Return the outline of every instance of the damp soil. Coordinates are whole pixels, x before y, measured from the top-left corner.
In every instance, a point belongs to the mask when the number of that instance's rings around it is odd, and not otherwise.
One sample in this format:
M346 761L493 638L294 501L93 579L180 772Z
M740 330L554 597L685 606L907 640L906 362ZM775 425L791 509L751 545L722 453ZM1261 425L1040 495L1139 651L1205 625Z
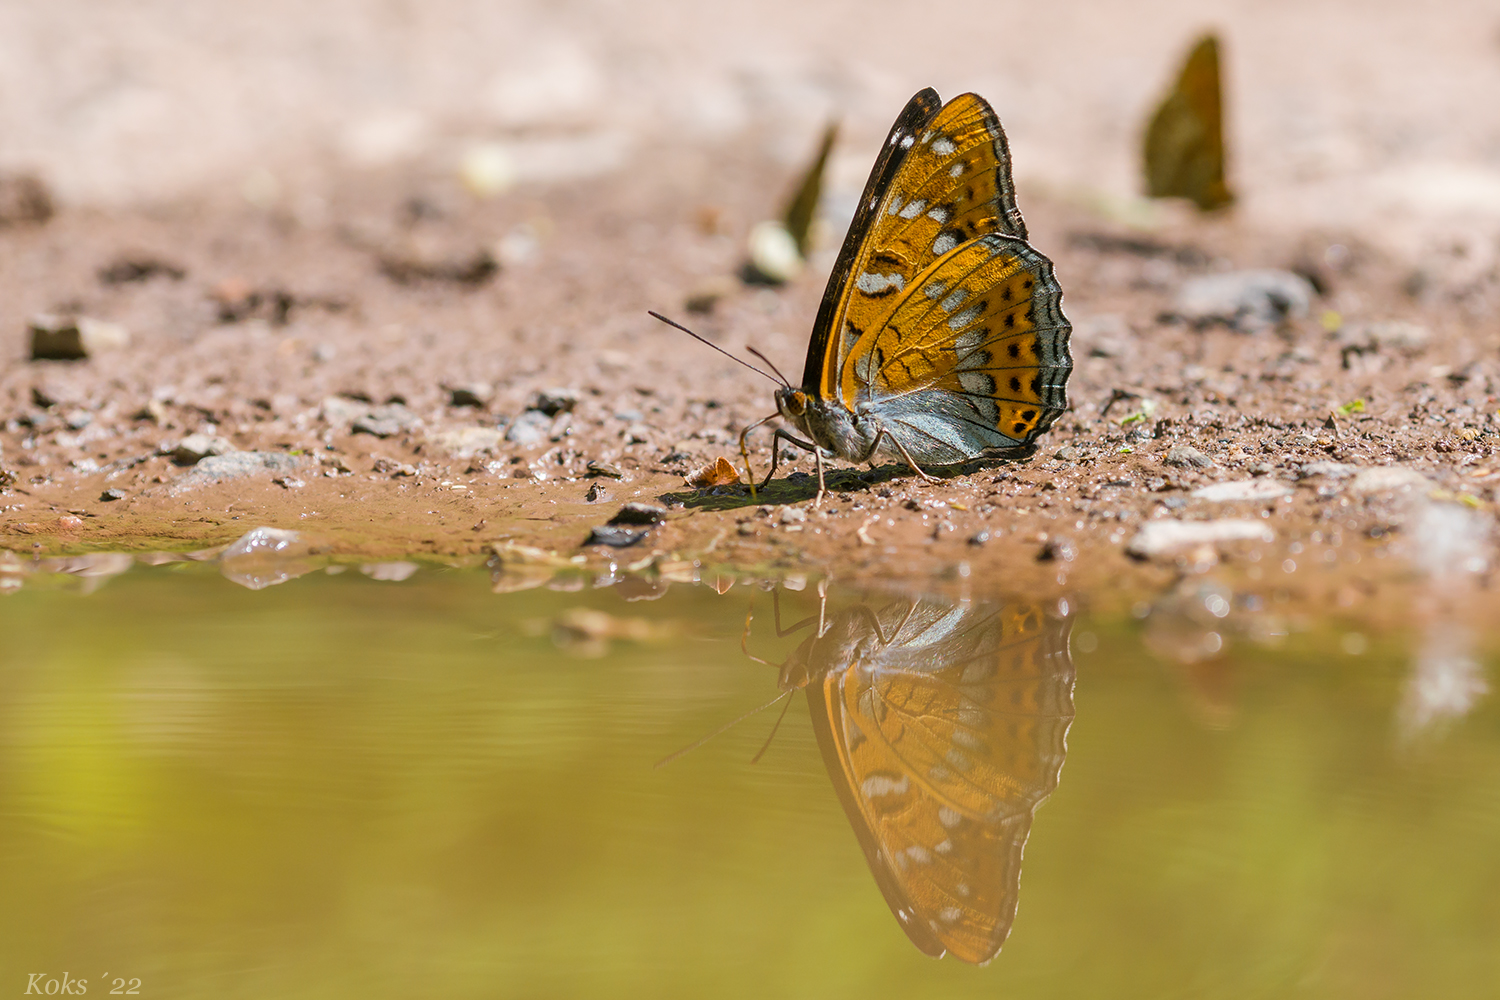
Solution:
M1211 568L1305 603L1344 609L1379 606L1381 587L1413 576L1413 519L1434 503L1464 510L1487 532L1496 501L1495 414L1500 381L1484 286L1443 284L1386 255L1361 232L1258 231L1231 213L1173 213L1148 233L1043 191L1020 191L1034 245L1054 259L1074 328L1070 408L1029 457L941 470L932 485L897 467L835 469L819 506L811 458L803 454L754 497L740 485L695 490L685 479L722 456L740 466L738 431L772 410L771 384L646 316L649 308L675 316L732 352L753 344L795 379L836 241L827 237L804 275L780 289L739 281L747 230L774 211L795 173L744 143L654 150L628 173L521 189L490 201L475 200L444 175L414 169L354 172L314 217L225 195L122 208L62 210L46 221L0 229L0 469L0 546L22 559L101 550L188 551L226 544L258 526L294 529L335 557L469 560L536 549L590 565L692 563L816 572L852 581L1015 591L1081 589L1121 603ZM1309 309L1251 332L1172 318L1184 281L1248 269L1290 270L1315 289ZM127 327L131 343L79 361L29 360L27 319L37 313L91 316ZM1140 549L1141 527L1156 521L1259 521L1269 530L1247 540ZM614 536L623 547L584 543L630 500L661 506L665 520ZM252 458L206 465L176 450L195 433ZM758 475L769 467L768 437L754 437L749 458ZM1222 500L1196 495L1206 485L1249 482ZM1414 334L1377 335L1390 322L1419 325ZM1358 471L1383 466L1407 472L1361 480Z

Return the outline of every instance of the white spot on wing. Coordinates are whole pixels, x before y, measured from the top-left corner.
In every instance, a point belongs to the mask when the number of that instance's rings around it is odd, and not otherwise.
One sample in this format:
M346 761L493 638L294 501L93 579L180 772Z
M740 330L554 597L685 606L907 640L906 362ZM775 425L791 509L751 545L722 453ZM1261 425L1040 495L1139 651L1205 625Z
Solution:
M901 148L908 149L912 146L915 140L913 135L906 135L901 139L900 144Z
M919 845L912 845L906 849L906 854L914 861L920 864L929 864L932 860L932 856L928 850Z
M958 238L952 233L945 231L940 233L933 243L933 252L940 256L945 254L955 248L958 244Z
M949 318L948 324L951 329L957 331L970 325L978 318L982 311L980 306L976 305L962 311Z
M964 747L970 750L981 750L985 747L983 740L977 735L969 730L956 728L950 738L953 743Z
M909 789L909 778L904 775L897 781L885 775L875 774L864 779L861 785L861 793L868 798L891 794L903 794Z
M925 295L930 299L936 299L944 294L947 288L946 284L940 281L933 281L924 286L923 290Z
M951 840L945 839L934 846L935 853L940 854L947 854L952 850L953 846Z
M961 161L952 166L949 171L949 176L952 178L959 178L964 172L966 164Z
M960 288L955 290L940 303L942 307L945 311L950 312L959 307L969 295L968 289Z
M952 341L956 353L965 354L980 346L982 335L982 328L973 328L963 332ZM974 374L970 370L967 374Z
M973 765L973 759L956 747L951 747L945 755L945 760L957 770L961 772L967 771L971 769Z
M927 213L928 217L940 224L942 224L949 220L949 212L944 206L937 206Z
M947 829L951 829L957 825L962 819L961 814L951 808L943 805L939 810L939 820L941 825Z
M960 919L962 915L962 911L956 907L947 907L939 912L938 917L942 922L950 924Z
M904 276L898 273L886 275L870 272L863 272L856 281L856 287L864 293L873 295L892 287L899 291L904 288L905 280Z
M914 199L903 208L898 213L901 218L908 219L914 219L925 209L927 202L922 199Z
M893 216L899 214L902 208L902 200L899 196L892 198L887 210L888 214Z
M949 139L945 137L941 137L932 142L932 148L935 153L945 156L954 153L956 149L955 144Z

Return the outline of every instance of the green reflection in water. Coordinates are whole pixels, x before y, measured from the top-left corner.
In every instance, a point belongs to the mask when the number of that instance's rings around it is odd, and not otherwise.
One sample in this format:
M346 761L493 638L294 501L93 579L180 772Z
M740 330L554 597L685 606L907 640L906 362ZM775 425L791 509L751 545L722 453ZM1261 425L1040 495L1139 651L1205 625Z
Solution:
M1076 709L1059 782L1031 825L1015 925L1001 955L985 968L923 957L892 916L855 837L801 694L761 762L751 764L775 717L767 711L660 769L652 764L790 686L828 675L844 655L808 656L808 630L777 638L768 594L675 586L661 600L626 603L613 591L490 593L480 572L426 570L399 584L320 574L251 594L197 566L136 568L88 596L30 585L0 601L0 988L22 996L30 973L89 979L89 995L109 993L100 976L140 978L147 997L704 996L1492 997L1500 971L1500 717L1491 698L1436 736L1402 739L1395 724L1413 653L1394 643L1346 656L1333 629L1296 637L1277 651L1234 646L1211 682L1148 655L1137 623L1075 622ZM863 605L887 622L866 655L896 650L906 601L832 594L827 622ZM818 613L815 594L782 594L783 621ZM794 668L782 674L743 655L739 640L754 596L750 653Z

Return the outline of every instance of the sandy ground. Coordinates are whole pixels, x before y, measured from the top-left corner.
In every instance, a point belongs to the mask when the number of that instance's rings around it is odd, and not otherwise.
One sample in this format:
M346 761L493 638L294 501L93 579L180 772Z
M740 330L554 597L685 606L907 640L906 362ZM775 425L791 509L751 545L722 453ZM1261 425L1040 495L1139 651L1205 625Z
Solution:
M11 55L0 166L39 173L59 202L51 220L0 226L0 477L0 546L25 557L66 551L188 549L222 544L259 525L297 529L333 554L464 558L519 544L624 565L689 558L741 566L827 568L846 578L1132 594L1211 570L1275 592L1351 609L1399 578L1457 579L1483 603L1499 468L1494 457L1500 128L1481 114L1500 93L1498 24L1478 5L1449 4L1442 19L1394 5L1319 4L1114 7L955 4L943 24L994 23L995 46L971 60L902 26L929 26L912 5L765 5L724 15L676 5L288 5L211 21L157 2L112 25L67 3L0 7ZM683 476L721 455L736 459L738 429L772 410L769 384L645 316L648 307L678 315L730 350L752 343L795 376L837 234L882 134L908 94L926 83L989 95L1010 131L1032 243L1055 260L1075 331L1072 406L1030 460L953 470L941 485L923 485L897 468L841 472L816 510L807 456L762 497L688 489ZM1135 136L1186 44L1206 24L1225 33L1237 208L1214 218L1135 199ZM847 125L830 175L829 234L804 277L777 291L735 282L750 225L775 213L830 113ZM1251 269L1294 271L1314 290L1306 309L1252 331L1172 319L1193 279ZM131 342L81 361L28 361L28 319L39 312L80 315L124 326ZM629 499L663 506L668 521L627 549L581 544ZM1231 520L1245 538L1162 542L1145 525ZM457 167L477 149L498 159L502 192L478 198ZM197 433L240 456L196 464L179 446ZM58 58L34 63L45 40Z

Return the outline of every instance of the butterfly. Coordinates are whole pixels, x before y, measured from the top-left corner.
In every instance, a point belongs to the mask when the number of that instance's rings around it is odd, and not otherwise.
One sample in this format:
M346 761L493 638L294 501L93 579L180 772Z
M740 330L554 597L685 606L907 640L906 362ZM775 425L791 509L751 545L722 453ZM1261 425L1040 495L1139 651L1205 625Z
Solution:
M1151 197L1185 197L1206 211L1232 204L1234 198L1225 181L1225 154L1222 129L1222 102L1217 38L1211 34L1200 39L1189 54L1173 89L1164 99L1147 127L1144 140L1144 157L1147 192Z
M1066 736L1073 717L1074 672L1068 652L1068 620L1049 616L1037 605L946 604L938 601L901 599L877 607L860 602L828 618L820 612L817 633L805 640L781 668L780 688L806 690L813 726L825 764L878 886L909 939L933 958L949 953L966 962L984 964L996 956L1011 930L1017 907L1022 855L1036 808L1056 789L1066 752Z
M967 93L944 105L930 87L917 93L901 112L882 146L828 281L814 325L800 388L761 371L783 385L774 394L778 412L744 429L739 442L748 464L747 434L779 416L805 437L779 427L774 433L771 470L762 486L775 476L783 440L814 454L821 499L826 494L824 455L855 462L900 460L929 482L924 466L952 465L990 454L1024 453L1067 407L1065 385L1073 363L1067 346L1071 328L1060 308L1062 294L1049 259L1030 246L1015 198L1008 144L999 120L984 98Z

